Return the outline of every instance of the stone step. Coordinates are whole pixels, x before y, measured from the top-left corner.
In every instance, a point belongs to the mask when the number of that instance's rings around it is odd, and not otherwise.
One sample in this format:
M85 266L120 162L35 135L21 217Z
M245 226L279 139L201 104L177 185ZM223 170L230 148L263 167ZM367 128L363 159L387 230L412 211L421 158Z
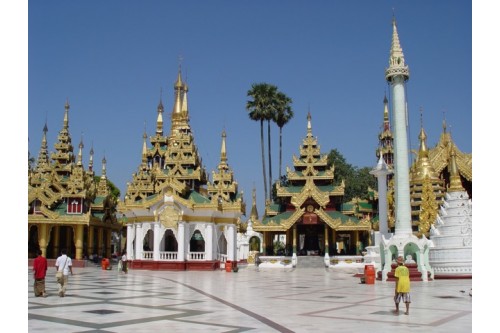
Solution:
M414 264L405 264L405 266L409 269L410 275L410 281L423 281L423 280L421 276L423 275L418 271L418 267L416 263L412 263ZM395 269L397 268L397 264L392 263L394 264L391 264L391 270L387 275L387 281L394 281L396 280L394 276ZM377 272L377 280L382 280L382 271ZM432 279L430 278L431 274L432 273L428 272L428 280L431 281Z
M324 257L322 256L298 256L297 259L297 268L324 268Z

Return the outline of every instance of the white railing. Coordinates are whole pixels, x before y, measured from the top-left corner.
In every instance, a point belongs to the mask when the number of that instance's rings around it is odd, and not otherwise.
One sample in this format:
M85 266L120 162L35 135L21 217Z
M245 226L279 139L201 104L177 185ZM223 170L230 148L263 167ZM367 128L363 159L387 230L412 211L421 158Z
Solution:
M142 254L142 259L145 260L153 260L153 251L143 251Z
M205 260L205 252L188 252L188 256L189 260Z
M160 252L160 260L177 260L177 252Z
M227 254L218 254L218 259L221 263L225 263L227 260Z

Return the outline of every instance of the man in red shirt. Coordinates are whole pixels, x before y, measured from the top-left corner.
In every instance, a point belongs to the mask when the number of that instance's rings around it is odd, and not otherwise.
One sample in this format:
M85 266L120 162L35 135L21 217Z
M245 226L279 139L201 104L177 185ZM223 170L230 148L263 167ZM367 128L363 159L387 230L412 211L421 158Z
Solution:
M42 250L37 251L38 256L34 260L33 264L34 278L34 293L36 297L42 296L46 297L47 295L45 291L45 279L47 268L47 259L42 256Z

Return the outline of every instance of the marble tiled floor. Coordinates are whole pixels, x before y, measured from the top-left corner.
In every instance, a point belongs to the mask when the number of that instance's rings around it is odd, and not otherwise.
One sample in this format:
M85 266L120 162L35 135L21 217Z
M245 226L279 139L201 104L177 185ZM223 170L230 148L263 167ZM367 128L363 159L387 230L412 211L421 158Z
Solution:
M54 267L48 270L46 287L49 297L34 297L31 267L28 271L28 332L147 332L151 331L174 332L401 332L449 332L459 333L472 331L472 298L468 293L472 286L472 280L441 280L412 283L410 315L393 314L394 283L377 281L372 285L361 284L359 278L355 278L352 273L327 270L323 268L294 269L290 271L276 270L257 270L253 267L242 267L237 273L221 271L193 271L181 272L130 270L128 275L115 271L104 271L97 267L75 268L75 275L71 276L66 297L58 297Z

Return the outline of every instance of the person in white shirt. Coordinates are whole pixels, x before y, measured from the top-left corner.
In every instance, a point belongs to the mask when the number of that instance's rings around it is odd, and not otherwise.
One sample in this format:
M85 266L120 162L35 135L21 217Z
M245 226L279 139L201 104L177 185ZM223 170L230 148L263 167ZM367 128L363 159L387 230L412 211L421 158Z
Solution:
M69 274L73 275L72 266L72 262L70 257L66 255L66 250L62 248L61 252L61 256L58 257L56 261L55 265L57 272L62 271L63 275L63 278L58 280L57 282L59 286L59 291L58 293L60 297L64 297L65 295L66 290L68 282L68 278Z

